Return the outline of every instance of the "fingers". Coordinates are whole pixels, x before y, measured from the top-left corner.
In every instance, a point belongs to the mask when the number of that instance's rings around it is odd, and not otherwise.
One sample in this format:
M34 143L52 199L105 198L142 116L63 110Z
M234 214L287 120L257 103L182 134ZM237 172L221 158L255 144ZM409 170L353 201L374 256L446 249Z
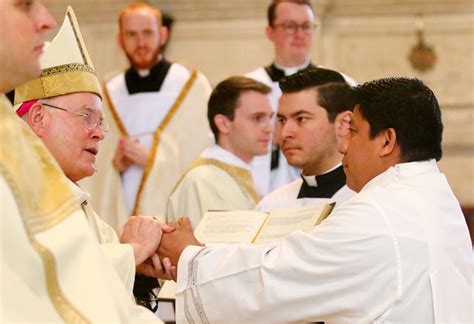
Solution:
M154 268L154 276L159 279L172 280L177 276L174 276L172 271L173 267L171 263L170 259L165 257L161 263L159 256L155 253L151 258L151 261Z
M177 268L176 266L172 266L171 269L172 279L175 281L177 281Z
M179 228L179 229L184 231L193 232L192 224L189 218L187 217L183 217L178 220Z

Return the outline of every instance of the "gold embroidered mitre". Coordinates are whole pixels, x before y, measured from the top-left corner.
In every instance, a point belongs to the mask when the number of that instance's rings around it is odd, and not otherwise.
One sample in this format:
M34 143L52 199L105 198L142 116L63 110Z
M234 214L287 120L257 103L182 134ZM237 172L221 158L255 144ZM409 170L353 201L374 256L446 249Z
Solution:
M88 53L74 13L71 7L68 7L64 21L62 26L58 33L51 43L47 46L43 54L40 58L40 65L42 69L41 76L15 89L15 94L14 105L20 104L26 101L46 98L73 93L82 92L87 92L94 93L102 98L101 87Z

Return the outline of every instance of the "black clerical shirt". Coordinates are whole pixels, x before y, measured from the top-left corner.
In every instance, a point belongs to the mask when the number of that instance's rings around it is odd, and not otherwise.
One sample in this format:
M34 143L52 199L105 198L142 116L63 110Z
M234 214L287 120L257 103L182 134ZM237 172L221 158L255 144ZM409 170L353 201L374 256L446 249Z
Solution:
M317 186L310 186L303 177L303 183L298 194L297 198L330 198L339 190L344 186L346 182L346 177L342 165L333 170L327 173L320 175L315 175Z
M125 73L125 80L128 91L130 95L143 92L155 92L160 91L161 87L166 76L171 66L171 63L163 58L156 64L150 69L150 72L147 76L143 77L139 75L138 71L131 67Z

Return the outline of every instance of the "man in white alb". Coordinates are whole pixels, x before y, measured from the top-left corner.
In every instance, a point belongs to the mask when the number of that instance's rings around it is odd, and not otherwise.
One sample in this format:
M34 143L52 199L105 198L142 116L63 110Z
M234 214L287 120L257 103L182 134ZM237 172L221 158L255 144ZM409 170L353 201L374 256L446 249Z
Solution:
M168 221L176 220L184 215L189 217L194 228L197 226L204 213L210 210L222 210L253 209L260 198L254 188L250 170L250 163L255 156L266 154L273 129L271 121L272 111L267 95L271 91L268 86L247 77L235 76L220 82L213 91L210 97L208 105L208 118L210 126L216 139L216 144L206 149L192 165L179 182L168 200Z
M188 166L210 143L209 136L210 132L206 118L206 105L211 89L209 83L201 73L195 70L190 71L182 65L167 61L161 53L161 46L167 38L167 29L161 25L161 12L151 4L140 2L127 5L120 13L118 41L130 63L130 68L107 81L104 90L105 101L104 112L109 118L109 133L102 145L97 164L97 174L83 183L92 196L92 201L98 212L110 226L117 229L129 215L143 214L152 215L164 220L167 200L172 189Z
M268 212L276 208L286 208L313 205L319 203L343 202L355 193L346 186L346 179L341 162L342 154L338 152L338 144L347 134L354 104L351 88L345 81L341 74L332 70L321 68L314 68L283 78L280 82L280 87L283 93L279 101L279 109L276 117L280 128L278 143L290 166L301 168L301 178L272 192L263 198L257 206L257 210Z
M315 17L310 0L273 0L267 10L267 16L268 24L265 30L268 39L273 43L275 56L272 65L258 68L246 75L272 87L272 92L268 95L274 112L278 111L278 100L281 94L278 84L281 78L312 67L318 66L311 62L310 52L313 44L314 32L316 26ZM265 156L254 159L252 166L252 172L258 193L262 196L298 178L300 169L289 166L277 144L279 128L277 123L275 129L272 150ZM355 81L348 76L342 75L350 85L356 85Z
M358 193L335 209L330 216L310 232L296 231L277 244L255 245L236 244L208 247L202 246L194 236L188 219L182 219L169 228L165 227L159 250L160 257L168 256L177 267L176 310L177 322L224 322L230 319L236 322L291 322L368 323L372 322L403 323L473 323L471 244L469 233L460 206L445 177L439 170L436 161L442 157L442 129L441 113L435 94L418 79L388 78L365 83L354 90L356 104L350 124L350 132L340 145L347 185Z

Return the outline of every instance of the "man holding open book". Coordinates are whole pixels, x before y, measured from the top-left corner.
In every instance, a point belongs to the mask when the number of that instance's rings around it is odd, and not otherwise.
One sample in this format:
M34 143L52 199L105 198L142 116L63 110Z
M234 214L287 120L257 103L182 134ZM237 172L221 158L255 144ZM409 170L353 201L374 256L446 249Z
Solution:
M352 113L354 102L351 89L339 72L322 68L313 68L284 78L280 83L280 87L283 93L280 98L277 118L280 129L279 134L279 146L289 164L294 167L301 168L301 178L294 181L274 191L263 198L255 209L268 212L278 208L309 206L320 203L342 202L353 196L354 192L345 185L346 179L341 162L343 156L338 150L338 145L349 130L349 123Z
M442 123L440 110L435 94L418 79L389 78L366 83L355 88L356 104L350 124L350 132L339 147L343 156L343 165L349 187L359 193L335 208L329 217L309 233L295 231L278 244L250 245L236 244L204 248L194 237L188 220L184 219L165 229L159 250L160 257L168 256L177 267L176 309L178 322L276 322L321 321L337 323L400 322L460 322L473 323L473 309L471 295L472 283L471 244L466 224L458 202L444 176L439 170L436 163L441 157Z

